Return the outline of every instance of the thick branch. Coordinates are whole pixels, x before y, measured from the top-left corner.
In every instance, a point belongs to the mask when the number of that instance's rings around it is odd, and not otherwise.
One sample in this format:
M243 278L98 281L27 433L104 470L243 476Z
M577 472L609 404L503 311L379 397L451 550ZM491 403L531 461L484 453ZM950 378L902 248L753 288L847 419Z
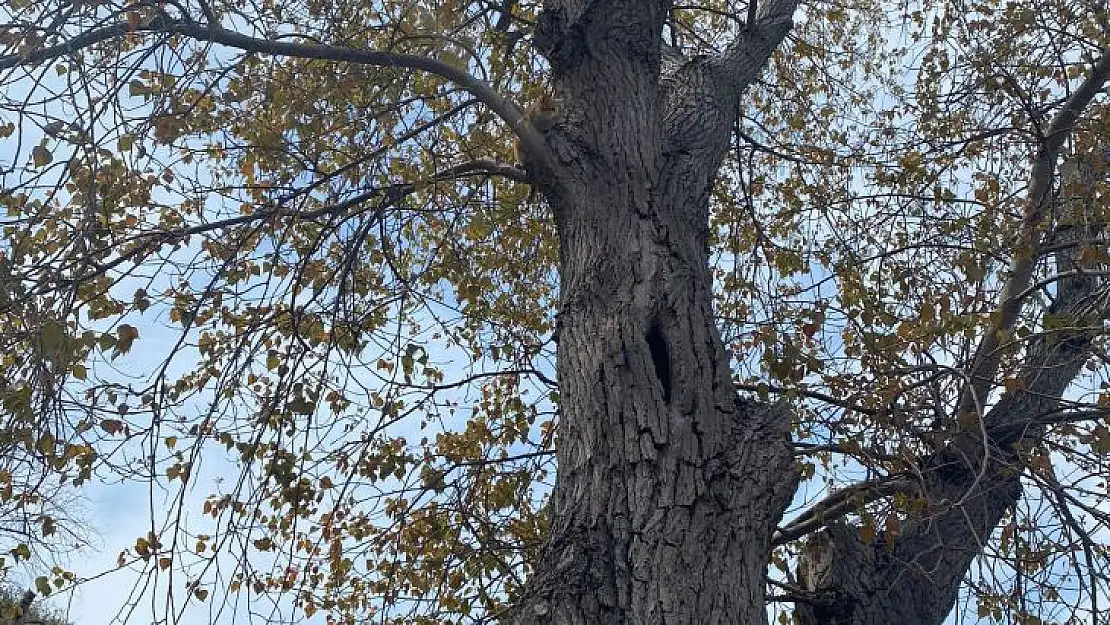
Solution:
M1067 320L1068 327L1038 336L1030 345L1017 383L989 410L978 427L961 431L945 448L921 460L922 491L930 507L925 516L908 519L893 545L864 544L855 532L826 530L807 547L816 563L845 559L857 564L851 580L834 575L813 577L814 604L799 606L801 623L893 623L899 613L916 615L913 622L941 623L950 609L963 576L1007 510L1016 503L1021 494L1020 477L1026 465L1023 449L1043 436L1050 420L1041 417L1058 409L1061 396L1076 377L1089 354L1091 341L1110 311L1105 281L1081 261L1078 249L1097 236L1105 224L1086 224L1085 197L1060 199L1061 220L1049 242L1073 244L1056 246L1057 297L1044 316Z
M817 530L829 523L836 521L866 505L897 493L917 491L912 481L890 478L859 483L837 491L815 504L776 532L772 539L772 545L783 545Z
M675 223L684 222L691 228L704 232L707 219L708 193L728 149L733 128L738 116L741 95L765 68L775 49L784 39L792 26L791 15L797 5L797 0L770 0L759 5L755 22L747 25L723 54L716 57L698 57L682 62L678 56L665 49L660 79L663 95L663 152L666 162L660 187L673 195L685 194L687 198L674 204L684 208L674 216ZM696 240L690 252L692 258L704 251L706 241Z
M1087 77L1071 95L1053 119L1043 137L1035 159L1030 179L1028 202L1009 272L1010 276L1001 293L994 323L987 329L976 350L969 373L971 383L962 395L956 412L957 416L981 411L997 372L1002 353L1000 337L1013 327L1020 313L1023 301L1021 295L1029 287L1036 262L1041 250L1043 237L1042 223L1053 201L1052 186L1056 163L1061 147L1074 129L1079 118L1110 78L1110 49L1106 49Z
M719 59L720 75L730 91L736 93L737 97L756 79L773 53L783 41L793 26L792 17L799 3L798 0L763 0L754 12L749 11L749 21Z

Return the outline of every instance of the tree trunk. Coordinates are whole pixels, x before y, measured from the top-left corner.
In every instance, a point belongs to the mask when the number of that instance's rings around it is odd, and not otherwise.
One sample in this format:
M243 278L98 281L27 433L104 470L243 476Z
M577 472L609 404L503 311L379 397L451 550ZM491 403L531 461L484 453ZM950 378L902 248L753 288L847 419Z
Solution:
M547 138L554 169L533 168L532 174L552 205L560 238L561 298L558 337L560 408L557 479L552 500L552 531L526 595L507 619L511 623L648 624L762 623L766 620L764 585L772 534L798 482L788 435L791 415L784 405L762 405L740 398L734 389L729 359L714 321L707 249L709 191L724 155L742 89L756 76L787 31L793 7L767 3L760 18L770 24L764 31L752 26L724 58L687 61L661 49L663 3L597 2L587 6L548 6L535 37L551 61L556 90L566 108L564 119Z
M739 399L733 390L728 359L712 319L708 274L703 264L692 267L677 249L676 242L649 217L621 210L628 216L618 227L584 229L569 251L564 266L599 264L593 281L566 280L563 301L559 347L561 414L558 450L559 472L552 504L554 526L529 598L516 623L759 623L765 618L764 579L772 532L795 486L793 460L787 437L789 414L782 406L761 406ZM616 212L610 204L592 210Z

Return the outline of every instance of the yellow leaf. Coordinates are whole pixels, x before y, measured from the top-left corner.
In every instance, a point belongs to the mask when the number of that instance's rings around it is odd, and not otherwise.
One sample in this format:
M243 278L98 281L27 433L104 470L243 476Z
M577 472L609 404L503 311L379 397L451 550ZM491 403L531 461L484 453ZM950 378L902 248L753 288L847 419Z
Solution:
M869 523L864 523L859 530L859 535L864 544L871 544L874 540L876 536L876 530L873 524Z

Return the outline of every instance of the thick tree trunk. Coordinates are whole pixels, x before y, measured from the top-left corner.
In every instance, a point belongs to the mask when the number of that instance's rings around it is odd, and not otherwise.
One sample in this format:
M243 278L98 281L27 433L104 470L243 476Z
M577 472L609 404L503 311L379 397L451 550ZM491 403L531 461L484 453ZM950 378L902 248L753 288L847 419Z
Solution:
M759 623L765 618L764 579L772 532L795 486L792 456L787 437L789 417L784 408L747 403L734 395L727 357L713 324L704 267L695 276L648 218L631 218L620 232L594 230L598 239L621 240L630 253L621 258L594 259L606 267L604 277L565 295L559 343L561 404L558 480L553 502L553 529L528 604L517 623ZM575 245L576 255L610 247L600 240Z
M547 139L558 171L533 171L554 209L561 247L558 370L561 413L557 449L559 468L552 504L552 531L526 595L506 620L518 624L750 624L765 622L765 574L774 530L796 487L797 477L789 437L790 415L787 407L762 405L742 399L734 390L729 359L714 321L707 251L709 191L725 152L742 88L756 76L788 29L793 3L765 5L768 10L788 11L764 33L752 27L728 57L715 61L662 58L661 27L666 3L597 2L549 6L536 37L550 57L557 91L566 104L565 119Z
M548 0L535 40L550 61L556 90L567 106L562 119L532 154L530 173L553 207L560 242L561 307L558 357L561 411L558 450L559 471L552 502L552 532L524 597L505 618L511 624L744 624L765 622L764 577L774 530L798 480L788 439L790 416L784 407L750 403L734 394L728 357L713 321L711 274L707 263L708 199L744 91L788 32L796 0L760 1L755 19L720 56L687 59L659 44L668 2ZM906 521L894 544L861 541L857 530L837 523L812 538L803 555L810 565L801 581L810 601L799 603L797 616L803 624L941 623L951 609L964 575L1005 513L1018 500L1025 442L1045 432L1033 419L1053 407L1082 364L1089 336L1080 330L1075 336L1049 335L1027 349L1022 388L1006 392L977 426L955 433L948 446L920 462L920 494L928 503L927 515ZM1051 315L1070 315L1082 325L1105 314L1105 297L1092 309L1095 284L1079 273L1062 282ZM1050 177L1060 140L1054 132L1037 171ZM1067 133L1084 106L1066 107L1053 124ZM978 359L972 377L994 377L994 356ZM1090 101L1109 65L1072 97ZM1051 184L1034 180L1032 201L1040 207Z

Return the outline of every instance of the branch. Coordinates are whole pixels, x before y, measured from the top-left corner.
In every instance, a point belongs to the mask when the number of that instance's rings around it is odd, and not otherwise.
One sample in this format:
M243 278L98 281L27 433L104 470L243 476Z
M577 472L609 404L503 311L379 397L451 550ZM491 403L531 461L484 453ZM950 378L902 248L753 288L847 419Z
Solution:
M785 38L793 26L792 17L800 0L767 0L757 5L755 0L750 0L747 25L737 34L736 39L728 46L723 54L717 59L721 70L719 77L727 86L727 90L737 96L758 77L773 53Z
M1044 488L1051 492L1056 502L1056 506L1064 520L1081 542L1085 560L1090 579L1087 590L1091 605L1091 614L1100 614L1098 578L1094 553L1101 551L1101 547L1077 519L1072 512L1068 501L1076 499L1068 494L1059 482L1051 469L1041 472ZM1080 588L1083 591L1083 576L1079 574Z
M1001 293L995 322L987 329L976 350L968 376L970 383L961 396L956 413L957 418L962 415L980 411L997 373L1001 357L1000 336L1014 326L1022 307L1021 295L1029 286L1043 243L1042 223L1053 200L1051 191L1057 157L1064 142L1073 131L1079 118L1110 78L1110 49L1108 47L1085 79L1066 101L1062 109L1056 114L1042 139L1031 173L1027 208L1022 220L1021 229L1009 270L1010 276Z
M521 182L529 182L529 177L525 172L516 167L488 159L479 159L455 166L431 176L428 180L402 183L374 188L337 203L306 211L291 210L285 207L287 199L279 199L274 206L253 213L200 224L155 232L143 233L111 244L116 249L129 243L147 240L109 262L94 266L90 271L72 279L75 283L81 283L101 275L165 242L171 242L191 236L235 227L269 219L284 217L303 221L344 213L354 207L381 196L386 196L384 203L375 209L374 219L381 219L385 209L393 206L401 199L430 182L455 179L478 174L499 175ZM55 288L47 283L48 288Z
M1004 447L1016 441L1041 434L1049 422L1042 417L1058 410L1064 392L1078 374L1085 360L1093 353L1092 342L1096 335L1105 332L1104 323L1110 313L1110 283L1105 278L1106 272L1098 269L1100 263L1092 260L1083 261L1078 248L1085 246L1094 234L1083 207L1093 193L1089 181L1075 181L1087 188L1081 196L1059 199L1061 220L1050 236L1050 243L1069 243L1073 245L1058 245L1054 253L1056 290L1055 302L1045 311L1042 325L1047 325L1047 317L1066 320L1067 325L1039 335L1028 349L1019 377L1021 387L1007 391L984 419L985 430L995 444ZM1071 186L1070 175L1065 171L1065 186Z
M464 69L428 56L352 48L318 43L300 43L257 38L232 31L215 24L202 25L190 20L175 19L163 14L135 28L125 21L83 32L67 42L19 54L0 56L0 70L38 63L66 56L99 43L137 32L176 34L252 53L304 59L313 59L383 67L420 70L441 77L469 92L505 122L519 138L523 148L537 157L537 164L554 172L552 157L541 134L525 122L522 109L487 83L473 76Z
M1037 291L1057 282L1078 277L1103 277L1110 276L1110 270L1086 270L1079 269L1055 273L1034 283L1016 296L1017 301L1023 301ZM1054 246L1062 249L1068 247L1075 247L1077 243L1070 243L1064 246Z
M819 529L829 522L834 521L850 513L861 505L865 505L896 493L916 490L915 484L907 480L886 478L862 482L835 492L805 511L785 526L776 531L772 539L772 545L777 546L785 544Z
M787 388L766 384L757 384L737 383L733 386L738 390L753 392L760 392L765 391L781 395L794 394L803 397L817 400L847 410L870 416L879 415L880 411L864 407L832 396L824 393L795 388Z

